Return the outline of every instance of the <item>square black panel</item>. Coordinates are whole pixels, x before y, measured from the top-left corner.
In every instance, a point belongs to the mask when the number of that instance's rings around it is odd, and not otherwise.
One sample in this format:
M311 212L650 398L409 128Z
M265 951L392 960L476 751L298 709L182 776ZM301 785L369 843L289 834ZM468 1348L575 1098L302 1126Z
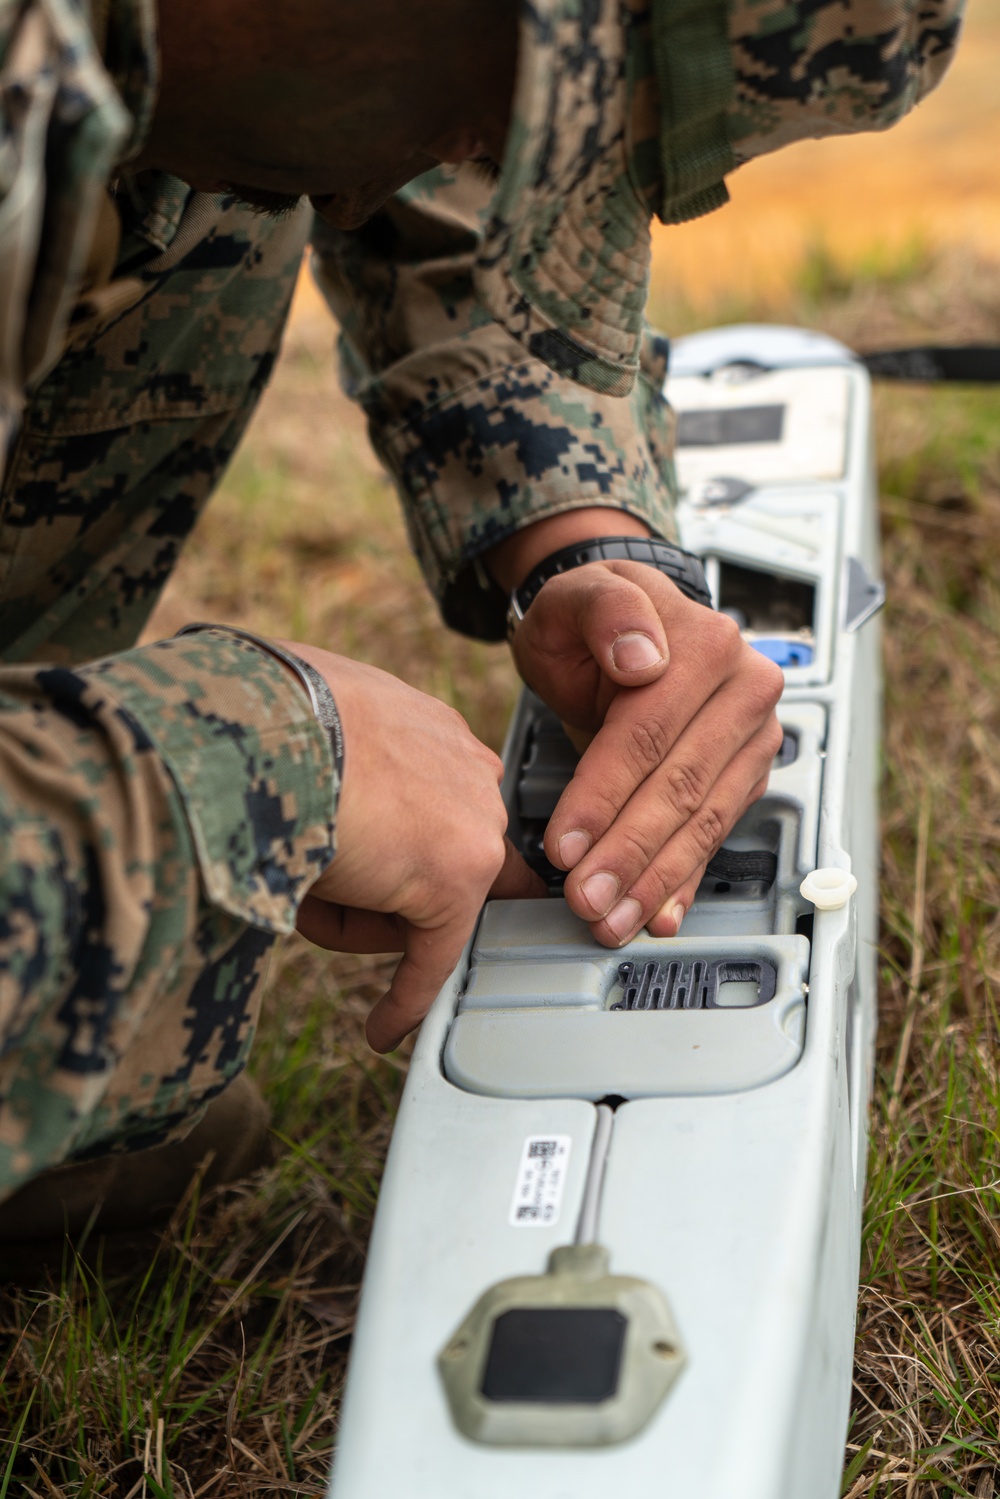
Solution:
M627 1321L615 1308L538 1308L513 1309L500 1315L495 1322L481 1387L482 1396L495 1402L596 1404L614 1396L617 1387Z

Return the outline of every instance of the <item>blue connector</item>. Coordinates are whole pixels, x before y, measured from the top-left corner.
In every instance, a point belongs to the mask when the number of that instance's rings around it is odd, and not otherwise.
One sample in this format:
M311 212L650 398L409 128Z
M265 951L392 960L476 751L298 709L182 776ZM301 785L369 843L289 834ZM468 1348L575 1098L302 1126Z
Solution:
M750 642L753 648L785 669L808 666L812 663L814 655L813 647L801 641L777 637L773 638L758 638Z

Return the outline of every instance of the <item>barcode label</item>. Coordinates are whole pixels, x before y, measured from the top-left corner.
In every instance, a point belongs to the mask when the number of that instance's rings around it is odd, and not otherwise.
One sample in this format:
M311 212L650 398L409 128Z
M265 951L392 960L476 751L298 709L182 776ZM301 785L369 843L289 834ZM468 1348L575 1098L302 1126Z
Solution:
M548 1136L528 1136L524 1143L513 1194L508 1221L513 1227L551 1227L558 1221L570 1153L571 1137L562 1135Z

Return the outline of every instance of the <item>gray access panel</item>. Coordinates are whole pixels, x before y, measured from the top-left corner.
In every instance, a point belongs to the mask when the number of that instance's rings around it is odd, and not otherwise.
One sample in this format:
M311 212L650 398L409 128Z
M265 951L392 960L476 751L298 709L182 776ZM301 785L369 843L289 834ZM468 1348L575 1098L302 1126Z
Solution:
M492 924L494 931L508 917L521 933L532 923L536 940L531 960L512 961L480 947L444 1051L444 1071L450 1082L470 1091L505 1097L574 1097L598 1100L612 1094L628 1098L728 1092L761 1086L794 1067L801 1053L805 1028L805 990L810 945L803 935L736 941L727 937L640 939L628 945L632 963L679 961L689 972L693 963L725 960L769 963L778 978L774 995L764 1004L629 1011L611 1008L621 989L618 956L588 939L554 957L546 952L546 908L538 902L498 902ZM580 991L575 1005L567 998L566 987L585 969L590 992ZM487 1005L476 977L486 973L491 989Z

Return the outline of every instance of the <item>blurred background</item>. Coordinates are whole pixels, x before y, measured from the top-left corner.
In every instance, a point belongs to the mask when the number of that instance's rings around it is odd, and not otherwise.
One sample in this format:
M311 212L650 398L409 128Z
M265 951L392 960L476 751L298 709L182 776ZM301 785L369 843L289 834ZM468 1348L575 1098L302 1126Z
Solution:
M818 264L828 264L846 278L857 273L895 275L945 251L959 250L997 260L1000 256L1000 8L999 0L970 0L964 35L957 59L939 89L898 125L881 136L866 135L802 143L748 164L730 177L731 204L687 226L654 228L656 295L683 296L695 311L713 311L731 298L746 298L757 307L787 308L789 287L808 278Z

